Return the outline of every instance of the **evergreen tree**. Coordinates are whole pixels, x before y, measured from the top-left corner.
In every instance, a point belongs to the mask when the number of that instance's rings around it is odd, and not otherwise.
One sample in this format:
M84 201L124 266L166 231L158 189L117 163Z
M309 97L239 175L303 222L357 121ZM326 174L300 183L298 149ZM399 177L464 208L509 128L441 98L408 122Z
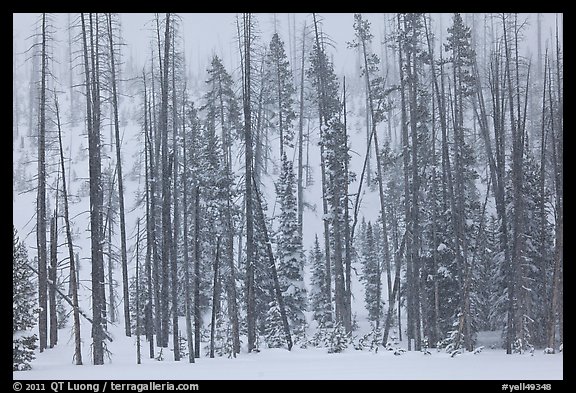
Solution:
M213 56L210 67L208 70L208 78L206 81L209 90L204 96L205 104L199 109L206 112L207 127L220 130L220 138L225 154L225 162L228 167L231 167L233 141L238 139L241 134L239 119L240 114L238 105L238 101L234 92L233 80L222 64L222 60L217 56Z
M282 169L277 190L281 210L278 246L278 269L281 288L284 296L289 320L293 331L296 336L304 334L306 321L304 313L306 306L306 290L304 286L303 270L304 266L304 253L302 247L302 239L298 231L297 210L297 204L295 192L295 178L292 164L283 154L282 159Z
M285 153L284 149L284 145L293 146L294 132L292 128L292 123L296 117L294 106L294 99L295 89L293 83L293 77L284 47L284 42L280 39L278 34L274 33L271 40L267 54L266 63L266 71L265 75L267 88L266 91L268 96L266 101L272 103L271 110L273 114L271 117L273 127L279 132L280 140L280 158Z
M37 347L36 343L37 339L36 334L30 334L29 330L35 325L37 318L35 314L37 311L35 295L36 288L33 279L33 272L28 263L27 249L24 244L20 242L15 228L13 225L13 326L13 371L30 370L30 363L35 357L34 351Z
M475 81L472 76L472 66L475 59L475 54L471 42L471 29L464 24L460 13L454 13L453 24L448 30L447 43L444 50L451 55L449 59L452 65L453 95L454 157L454 226L458 279L462 288L461 303L454 316L459 319L459 330L456 346L460 346L460 335L464 334L464 343L467 350L472 351L473 347L471 339L474 332L472 328L473 318L470 308L473 291L473 268L471 264L473 252L472 248L473 236L477 229L480 204L478 198L475 182L478 177L475 167L475 159L474 152L467 138L464 122L466 107L466 99L474 93Z
M266 340L267 346L270 348L280 348L284 346L285 340L283 331L282 326L281 315L279 307L275 301L271 301L265 316L265 322L264 333Z
M331 312L331 307L329 299L326 295L325 284L326 286L326 275L324 255L320 247L317 234L316 234L313 248L310 252L309 261L311 261L311 285L309 293L310 303L310 309L313 313L312 316L319 326L327 326L331 320L330 316Z
M362 279L365 289L365 301L368 312L368 319L374 323L377 328L379 326L382 313L381 278L382 271L377 250L377 243L374 234L371 222L369 221L366 226L365 238L362 253L363 274Z

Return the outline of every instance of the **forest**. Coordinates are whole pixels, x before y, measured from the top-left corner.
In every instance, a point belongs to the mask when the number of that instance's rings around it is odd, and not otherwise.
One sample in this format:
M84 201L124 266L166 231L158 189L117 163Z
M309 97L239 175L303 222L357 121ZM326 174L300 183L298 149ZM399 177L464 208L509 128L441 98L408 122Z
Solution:
M13 37L13 372L34 369L34 362L69 341L66 363L102 365L117 355L111 348L120 337L129 337L135 363L149 359L195 363L204 358L239 358L273 348L308 350L316 347L335 354L351 350L395 353L443 351L453 357L482 351L486 334L497 338L490 349L510 355L563 352L563 53L562 14L429 14L425 13L347 14L344 20L354 32L343 42L336 42L325 27L325 14L237 14L225 22L233 26L229 49L214 49L204 59L192 59L188 48L199 37L185 35L186 14L149 14L138 29L147 45L135 50L126 39L123 13L41 14L28 26L20 26L27 39ZM346 71L337 63L346 49L353 67Z

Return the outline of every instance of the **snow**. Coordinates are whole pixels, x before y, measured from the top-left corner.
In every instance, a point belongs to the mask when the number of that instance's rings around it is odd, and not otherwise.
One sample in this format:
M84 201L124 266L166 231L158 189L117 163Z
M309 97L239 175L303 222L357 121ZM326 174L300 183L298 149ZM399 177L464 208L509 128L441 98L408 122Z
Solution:
M182 379L188 380L291 379L303 380L360 379L393 379L397 380L420 379L461 379L550 380L563 378L563 352L545 355L542 350L521 355L506 355L501 345L501 332L479 332L476 348L485 347L480 353L464 353L453 358L447 353L434 350L427 356L420 352L404 352L398 356L381 348L378 353L350 349L338 354L328 354L325 348L292 348L294 350L261 348L260 353L247 353L245 344L237 359L221 358L211 359L203 355L195 364L189 364L187 356L175 363L170 349L164 349L164 362L148 358L148 343L142 339L142 365L136 365L136 339L125 337L123 331L123 316L119 315L118 324L109 327L115 341L107 345L112 354L103 366L91 366L90 335L90 323L81 320L83 366L73 365L74 342L70 319L66 328L59 330L59 345L40 354L31 364L33 370L13 373L13 379L50 380L66 379L127 380L152 379L159 380ZM80 307L90 316L90 273L89 200L87 196L88 160L85 149L86 141L82 124L66 128L63 143L68 144L66 157L76 157L73 161L66 163L70 201L70 216L73 228L75 250L79 255L78 266L81 280ZM122 145L124 171L127 230L132 234L142 209L136 208L136 195L141 195L143 184L143 165L137 165L143 142L139 139L140 127L135 120L140 117L134 101L123 105L122 110L133 112L132 119L121 111L122 130L125 134ZM318 129L311 131L309 159L315 181L304 190L304 198L309 207L304 210L303 247L307 256L317 234L323 246L324 220L332 218L330 213L323 215L321 202L322 191ZM35 251L35 192L20 193L13 189L13 222L28 247L31 257ZM355 333L360 337L370 329L364 302L364 287L355 273L357 265L353 265L352 281L353 299L352 310L360 329ZM350 150L362 154L351 154L350 168L356 171L358 179L350 185L349 193L356 193L365 150L364 125L349 129ZM363 187L358 218L375 222L379 215L379 194ZM274 216L276 201L274 184L278 173L271 169L271 175L263 175L263 191L269 208L267 215ZM34 150L27 139L25 149L14 146L13 162L17 164L19 157L28 154L34 157ZM132 247L128 263L130 277L134 275L135 264ZM310 265L305 264L305 284L309 289ZM58 251L59 261L66 257L67 250L61 246ZM243 166L240 152L235 162L235 171ZM484 195L487 186L478 180L479 194ZM449 277L449 271L442 266L437 273ZM30 175L35 172L35 166L31 164L25 168ZM443 252L448 247L441 242L436 251ZM271 151L277 152L277 139L271 144ZM117 265L114 274L119 283L120 269ZM488 207L489 211L496 211L491 198ZM384 285L382 297L387 299L387 289ZM465 224L472 227L473 221L468 219ZM106 140L107 132L103 132L103 144ZM307 318L311 322L310 312L306 312ZM186 332L182 323L179 331ZM116 308L122 310L122 302ZM115 244L119 245L117 233Z
M13 372L13 379L52 380L64 379L75 380L142 380L171 380L175 379L196 380L273 380L277 379L300 380L324 380L373 379L396 380L440 379L459 380L483 379L528 380L550 380L563 379L563 354L546 355L541 351L536 351L533 357L529 354L517 355L506 355L502 349L485 349L477 354L465 353L453 358L448 353L431 350L431 354L426 356L421 352L405 352L398 356L382 349L376 353L368 351L358 351L350 348L339 354L328 354L326 348L312 348L302 349L296 346L292 350L263 348L259 353L246 353L245 348L237 358L210 358L203 356L193 364L188 363L187 355L179 362L173 362L171 351L164 349L164 362L148 358L148 344L142 339L142 364L136 364L136 337L129 338L122 336L122 326L114 329L116 340L108 345L113 354L111 361L107 360L104 365L96 366L90 364L89 349L83 344L84 365L78 367L72 363L73 339L68 340L61 329L61 341L57 347L48 350L32 363L32 370L23 372Z

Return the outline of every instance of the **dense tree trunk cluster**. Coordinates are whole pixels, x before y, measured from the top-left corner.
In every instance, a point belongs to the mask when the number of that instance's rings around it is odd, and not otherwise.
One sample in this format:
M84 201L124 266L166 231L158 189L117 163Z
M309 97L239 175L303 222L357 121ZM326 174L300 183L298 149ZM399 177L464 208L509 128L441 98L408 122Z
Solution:
M287 48L277 30L265 42L255 15L247 13L237 16L239 68L227 69L222 58L213 54L198 88L189 78L179 15L155 14L149 61L140 71L124 70L120 15L84 13L68 20L68 91L62 92L52 74L53 28L50 16L42 13L35 39L29 114L37 157L35 227L36 255L32 264L14 231L14 258L15 334L38 324L39 352L58 346L59 304L63 299L73 312L74 364L83 365L82 348L90 347L93 365L104 365L111 337L108 326L122 323L126 337L136 336L139 364L141 360L141 338L148 343L148 357L162 360L171 352L174 361L220 356L236 357L241 351L258 352L261 348L318 345L330 334L335 353L353 337L360 314L372 323L375 346L393 347L392 331L405 338L406 349L418 351L437 346L454 354L474 350L479 331L502 331L506 353L520 353L544 347L557 352L563 341L563 56L558 28L542 54L539 17L537 66L520 54L525 25L517 13L486 15L482 42L476 16L454 14L439 40L431 16L421 13L385 14L382 44L378 49L369 20L357 13L353 18L354 35L347 46L357 51L357 75L339 78L330 52L331 42L317 13L299 31L292 26ZM71 213L76 177L71 150L72 128L80 128L87 151L87 186L90 251L77 256L78 228ZM126 168L126 135L127 91L139 107L130 109L140 121L135 169ZM28 369L36 338L14 340L14 370ZM80 268L89 263L90 305L81 304ZM318 200L312 200L313 175L308 163L312 149L318 150ZM313 212L323 223L313 242L304 236L307 221ZM84 116L84 122L64 122L58 99L68 94L71 121ZM363 200L372 193L379 202L371 218L363 212ZM81 335L80 315L91 323L91 341ZM15 95L15 142L23 114ZM366 310L355 310L353 299L362 293ZM127 194L137 176L136 199ZM20 185L27 170L14 168ZM76 101L82 92L86 105L82 110ZM359 142L350 137L366 130Z

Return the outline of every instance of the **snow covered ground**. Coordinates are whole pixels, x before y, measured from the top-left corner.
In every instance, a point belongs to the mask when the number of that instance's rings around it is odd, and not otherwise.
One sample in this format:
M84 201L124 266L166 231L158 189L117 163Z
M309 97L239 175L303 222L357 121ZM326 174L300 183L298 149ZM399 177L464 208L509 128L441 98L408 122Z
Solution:
M108 345L113 354L112 359L102 366L92 366L88 347L85 342L83 346L84 366L75 366L72 361L73 340L63 335L58 346L47 350L32 362L32 371L13 372L13 379L18 380L190 380L273 380L277 379L296 380L481 380L563 380L563 354L545 355L540 351L536 351L533 356L527 353L522 355L506 355L503 349L485 349L477 354L467 353L451 358L449 354L432 350L430 355L425 355L421 352L406 352L396 357L392 352L381 350L377 353L350 349L338 354L328 354L326 348L311 348L303 349L296 347L290 352L285 349L264 349L260 352L248 354L245 350L235 359L202 357L193 364L188 363L187 356L179 362L173 362L172 352L165 349L163 362L148 358L148 344L142 341L142 364L136 364L136 339L124 337L120 326L114 330L116 339Z

